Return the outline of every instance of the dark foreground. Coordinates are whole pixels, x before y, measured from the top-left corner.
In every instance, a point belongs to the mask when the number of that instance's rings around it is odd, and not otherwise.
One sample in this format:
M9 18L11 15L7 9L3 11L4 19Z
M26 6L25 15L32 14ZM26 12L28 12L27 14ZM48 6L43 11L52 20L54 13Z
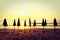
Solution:
M6 33L5 30L1 29L0 29L0 40L60 40L60 29L35 29L35 32L34 29L29 30L31 29L25 29L25 31L23 30L19 30L19 33L18 30L15 30L15 31L12 29L7 29Z

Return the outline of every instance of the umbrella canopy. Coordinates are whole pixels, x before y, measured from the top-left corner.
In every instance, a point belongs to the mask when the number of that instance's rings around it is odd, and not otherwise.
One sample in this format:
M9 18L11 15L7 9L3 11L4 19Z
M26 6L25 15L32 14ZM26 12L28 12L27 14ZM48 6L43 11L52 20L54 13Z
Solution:
M54 20L54 26L57 26L57 21L55 17Z
M16 22L14 18L13 26L16 26Z
M7 26L7 22L6 19L4 19L3 24L3 26Z
M20 19L18 18L17 26L20 26Z

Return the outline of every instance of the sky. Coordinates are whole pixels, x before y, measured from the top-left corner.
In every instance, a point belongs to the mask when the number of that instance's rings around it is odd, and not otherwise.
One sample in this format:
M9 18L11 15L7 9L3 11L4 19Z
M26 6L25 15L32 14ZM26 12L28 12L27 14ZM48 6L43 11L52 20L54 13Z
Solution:
M19 17L21 20L22 25L23 24L23 20L27 20L27 22L29 17L30 19L31 17L32 23L35 18L37 21L37 22L41 22L42 18L44 18L51 22L51 20L54 20L52 19L57 18L58 22L60 19L60 0L0 0L0 23L5 17L10 24L11 24L15 18L17 20Z

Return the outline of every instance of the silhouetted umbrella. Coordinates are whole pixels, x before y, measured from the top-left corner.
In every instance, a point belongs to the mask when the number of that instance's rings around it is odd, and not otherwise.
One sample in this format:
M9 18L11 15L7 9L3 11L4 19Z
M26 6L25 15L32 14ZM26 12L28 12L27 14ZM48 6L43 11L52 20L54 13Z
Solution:
M24 33L25 35L25 30L26 24L26 20L24 20Z
M24 28L25 30L26 23L26 19L24 22Z
M31 19L29 17L29 21L30 31L30 39L31 37Z
M57 26L57 21L55 17L54 20L54 26Z
M5 32L6 34L6 29L7 23L6 19L5 20L4 18L3 25L5 28Z
M18 32L19 32L20 20L18 17L17 27L18 25Z
M34 32L35 31L36 21L35 19L33 24L34 28Z
M43 18L42 23L43 28L42 32L44 33L45 31L44 30L44 26L48 25L47 24L46 19L44 20Z
M29 26L31 26L31 19L29 17Z
M30 30L31 32L31 19L29 17L29 22Z
M42 21L43 30L44 29L45 23L44 18Z
M47 23L45 18L45 26L47 26Z
M24 26L26 26L26 19L24 22Z
M45 21L43 18L42 22L42 26L47 26L46 18Z
M54 18L54 30L55 34L57 34L56 30L57 22L56 18Z
M43 18L42 22L42 26L45 26L45 22Z
M15 28L16 24L15 18L13 24L14 28L14 32L15 32Z

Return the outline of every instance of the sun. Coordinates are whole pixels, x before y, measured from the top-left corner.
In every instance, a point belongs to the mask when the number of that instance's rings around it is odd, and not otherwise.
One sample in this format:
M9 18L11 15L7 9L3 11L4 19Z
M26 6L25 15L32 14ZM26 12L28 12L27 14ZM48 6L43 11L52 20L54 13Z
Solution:
M21 11L20 14L20 16L25 16L25 12L23 11Z

